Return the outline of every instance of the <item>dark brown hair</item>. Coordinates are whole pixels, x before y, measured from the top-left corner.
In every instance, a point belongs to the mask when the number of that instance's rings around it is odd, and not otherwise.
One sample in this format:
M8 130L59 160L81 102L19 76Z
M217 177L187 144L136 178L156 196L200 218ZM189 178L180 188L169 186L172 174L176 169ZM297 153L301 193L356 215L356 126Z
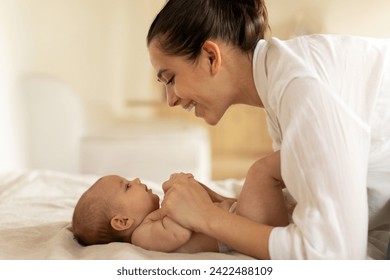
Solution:
M78 242L81 245L85 246L97 244L107 244L113 242L129 242L128 233L115 230L111 225L111 219L114 215L113 213L115 209L109 202L106 197L93 194L94 187L99 181L99 180L91 186L85 193L83 193L76 205L73 213L72 224L72 230L74 237Z
M156 17L150 27L147 37L148 47L152 40L157 38L161 49L165 53L169 55L184 56L191 60L195 60L200 53L203 43L209 39L219 39L236 46L245 52L253 52L258 41L264 38L264 34L268 27L268 18L267 11L264 0L169 0Z

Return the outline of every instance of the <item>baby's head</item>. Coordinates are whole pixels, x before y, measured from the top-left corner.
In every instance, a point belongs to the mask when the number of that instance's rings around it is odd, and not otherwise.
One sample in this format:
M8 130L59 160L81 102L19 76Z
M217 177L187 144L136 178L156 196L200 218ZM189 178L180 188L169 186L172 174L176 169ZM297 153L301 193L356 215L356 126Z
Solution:
M132 233L149 213L159 208L159 197L149 189L138 178L131 181L116 175L109 175L101 178L94 183L80 198L74 210L72 222L72 227L73 233L78 242L83 245L104 244L112 242L130 242Z

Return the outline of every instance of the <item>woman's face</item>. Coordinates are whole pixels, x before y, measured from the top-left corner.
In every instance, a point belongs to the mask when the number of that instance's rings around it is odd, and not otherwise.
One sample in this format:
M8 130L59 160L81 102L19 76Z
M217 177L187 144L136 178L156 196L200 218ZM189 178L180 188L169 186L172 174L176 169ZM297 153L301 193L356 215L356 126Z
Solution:
M217 124L225 112L231 104L231 100L228 95L229 84L221 68L216 68L217 58L213 52L209 52L207 49L203 49L199 57L195 62L187 60L183 57L179 56L169 56L163 53L157 45L156 40L153 40L149 46L149 53L151 62L157 74L157 79L165 85L167 100L169 106L181 106L188 111L191 107L197 117L203 118L208 124L213 125Z

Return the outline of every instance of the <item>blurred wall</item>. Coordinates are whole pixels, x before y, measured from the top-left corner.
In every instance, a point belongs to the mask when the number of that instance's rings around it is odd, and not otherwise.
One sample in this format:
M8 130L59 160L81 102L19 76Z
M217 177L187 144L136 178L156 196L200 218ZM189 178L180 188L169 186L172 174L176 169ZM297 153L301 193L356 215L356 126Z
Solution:
M164 104L157 106L164 90L155 82L155 74L151 68L145 46L145 38L148 26L166 0L0 0L0 157L0 170L11 169L24 166L25 147L23 146L24 130L20 103L21 83L25 77L36 75L60 80L73 89L87 106L87 115L90 128L107 123L142 118L158 117L179 118L203 124L205 123L180 109L169 109ZM310 33L346 33L360 35L386 37L390 36L390 22L387 15L390 10L390 0L267 0L273 35L283 39ZM211 136L215 177L242 177L252 161L270 151L271 142L267 134L263 111L242 106L236 106L229 111L217 127L208 127Z
M145 46L145 37L149 24L165 0L150 0L146 1L130 0L0 0L0 132L0 153L1 157L0 170L23 168L25 164L25 156L23 110L21 103L24 79L32 76L57 80L72 88L86 106L89 128L129 117L149 118L153 110L145 106L131 108L126 105L134 101L143 104L161 99L161 93L155 81L155 75L149 62L147 50Z
M24 151L23 140L24 136L22 128L22 121L20 117L21 109L19 105L20 101L17 94L17 86L18 74L22 66L24 59L22 55L21 46L18 36L21 26L21 22L14 17L17 9L15 1L7 1L1 0L0 3L0 159L0 171L11 170L24 167Z
M101 116L102 109L107 114L112 113L118 115L123 114L123 101L127 99L142 100L154 100L160 96L154 94L155 84L151 83L152 77L152 69L148 60L148 55L145 45L145 36L148 27L154 15L161 5L162 0L142 1L128 0L1 0L2 5L8 6L3 10L10 12L11 23L8 27L14 35L11 41L12 47L18 46L19 50L16 54L25 58L20 66L19 76L31 73L38 73L61 79L73 87L81 96L84 101L89 104L90 112L95 117Z
M388 18L390 9L390 1L386 0L370 0L372 1L361 0L265 0L268 7L272 31L274 36L284 39L290 38L298 35L314 33L324 33L349 34L374 37L390 37L390 22Z

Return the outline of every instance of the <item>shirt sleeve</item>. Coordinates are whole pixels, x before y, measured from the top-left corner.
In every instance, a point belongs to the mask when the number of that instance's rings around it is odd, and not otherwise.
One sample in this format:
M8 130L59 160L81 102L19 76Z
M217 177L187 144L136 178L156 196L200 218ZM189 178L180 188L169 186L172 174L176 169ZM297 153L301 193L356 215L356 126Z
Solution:
M282 133L281 160L282 177L289 191L296 201L297 205L293 213L293 223L286 227L274 228L271 234L269 243L271 259L362 259L366 257L368 222L368 212L366 182L370 137L369 128L345 103L314 78L307 77L292 80L287 86L277 103L276 113Z

